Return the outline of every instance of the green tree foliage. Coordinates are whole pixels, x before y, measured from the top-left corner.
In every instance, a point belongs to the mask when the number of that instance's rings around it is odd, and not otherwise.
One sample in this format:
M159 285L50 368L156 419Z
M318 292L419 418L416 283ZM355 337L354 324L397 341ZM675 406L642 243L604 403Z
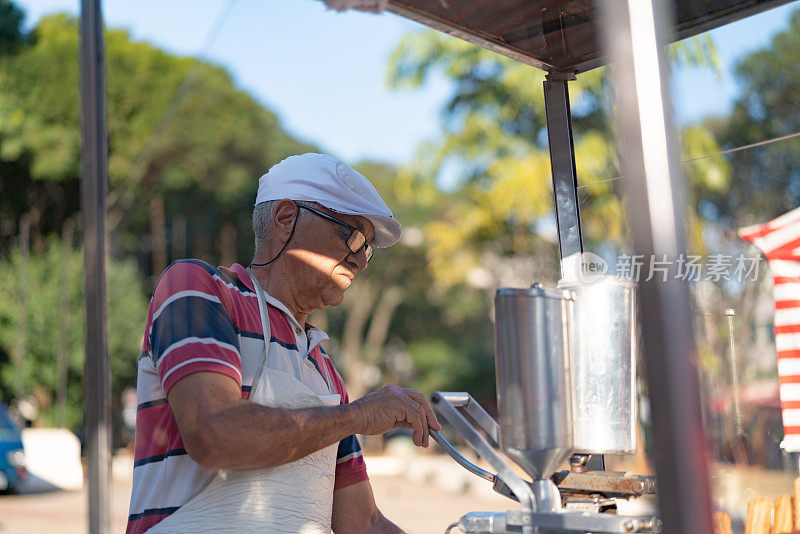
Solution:
M60 240L52 237L47 240L45 249L24 259L17 248L12 249L0 262L0 345L8 356L0 368L0 388L9 399L22 365L23 391L35 394L43 410L41 422L52 425L59 422L56 399L58 387L58 361L63 342L68 366L66 426L78 431L82 420L83 392L81 387L84 359L84 329L83 252L71 246L65 249ZM115 394L135 383L137 358L141 345L143 327L147 313L147 303L142 286L141 276L132 262L111 261L108 270L108 346L112 370L112 386ZM23 334L26 348L23 358L17 353ZM26 317L22 318L20 302L26 302ZM66 328L64 338L59 331L63 324ZM22 275L20 261L25 261Z
M135 42L122 30L107 31L107 72L110 200L109 217L116 253L151 253L157 271L171 258L193 253L208 257L249 253L249 236L249 214L241 208L252 204L253 180L272 164L290 154L309 150L309 146L294 140L282 130L275 116L235 86L226 70L203 61L171 55L142 42ZM24 165L32 180L25 187L2 185L23 197L12 200L18 207L29 207L44 214L34 217L34 233L44 235L58 226L75 209L80 163L78 28L76 21L64 14L43 18L30 35L30 44L0 63L0 159L5 166ZM181 236L173 236L171 223L178 217ZM231 230L221 234L222 221L228 221ZM187 242L173 253L172 244ZM142 236L149 234L151 242L142 244ZM67 197L65 202L57 202L58 196Z
M354 166L369 178L403 226L403 238L391 248L377 250L367 270L359 274L341 306L316 313L310 321L323 325L333 338L326 346L344 375L352 398L384 383L397 383L414 387L427 394L438 389L468 388L472 393L486 400L494 398L494 381L485 378L493 368L493 324L487 320L486 300L483 292L467 286L442 287L435 284L428 267L428 241L422 228L437 212L418 199L425 193L410 196L403 190L407 183L397 179L397 168L376 162L362 162Z
M552 228L553 196L544 104L544 72L432 30L407 35L397 47L390 61L388 76L390 87L409 89L420 87L432 76L442 76L452 84L452 94L442 108L443 130L440 141L422 146L414 162L401 169L394 188L399 202L425 214L418 220L427 267L436 282L417 309L436 302L435 312L443 317L440 332L409 337L408 351L418 370L421 387L465 387L488 398L494 390L493 380L487 380L493 369L491 298L497 285L525 285L536 280L552 284L559 278L557 242L547 228ZM569 86L571 101L583 236L586 249L627 248L624 207L611 179L619 176L613 121L614 104L604 68L579 75ZM703 191L717 191L726 186L730 170L715 160L700 160L687 169L693 184ZM671 54L675 62L705 67L716 64L716 54L709 38L699 38L672 47ZM684 158L698 157L719 149L706 128L696 127L683 132ZM693 249L702 247L702 222L693 212L690 216Z
M791 15L788 29L775 35L768 46L747 56L736 68L741 91L729 116L709 120L706 125L714 132L724 148L732 148L800 132L800 90L800 62L797 57L800 46L800 9ZM734 153L729 156L730 165L735 171L734 178L724 191L709 191L700 198L702 213L729 228L766 221L800 205L800 142L797 138Z
M402 172L408 194L445 187L449 192L434 221L426 225L431 269L438 282L446 286L463 283L476 268L487 263L487 254L503 257L525 254L554 254L554 243L536 235L543 220L553 216L553 201L542 82L545 73L465 42L431 31L406 35L390 60L389 82L392 87L413 88L422 85L431 75L442 75L453 83L453 94L443 109L444 129L442 142L421 152L417 162ZM601 68L580 75L569 84L584 242L588 250L610 245L618 247L626 242L623 206L608 180L619 175L611 115L614 108L606 77L606 70ZM714 46L707 37L682 42L670 49L674 60L701 67L716 63ZM693 167L692 179L703 187L716 187L727 180L726 172L712 161ZM696 147L711 148L714 140L700 127L686 133L691 158ZM459 178L443 184L440 178L455 175ZM430 177L439 177L439 183L432 182ZM428 192L423 198L437 198ZM693 144L702 137L703 145ZM544 272L545 279L554 273Z
M200 257L214 263L231 263L252 254L251 210L257 178L270 166L288 155L313 149L284 132L275 116L238 87L223 68L204 61L172 55L143 42L134 42L125 31L112 29L106 31L107 97L109 144L109 339L115 393L135 383L136 362L146 315L146 301L156 277L168 261L182 257ZM74 429L81 419L83 340L82 256L76 250L61 259L53 239L79 220L80 134L79 32L76 19L62 14L43 18L27 36L21 33L22 12L11 2L0 0L0 34L4 40L0 52L0 295L0 388L7 403L17 391L35 393L45 401L44 423L60 422L51 405L56 391L60 317L66 317L69 323L68 424ZM59 293L59 265L70 268L68 297ZM28 243L26 227L30 229L30 253L20 253L19 243ZM21 313L19 296L27 296L27 313ZM66 297L68 309L59 303Z
M492 252L501 256L528 253L548 247L539 239L530 237L537 222L552 212L552 199L542 84L543 72L467 43L431 31L406 35L390 61L389 80L393 87L417 87L434 73L442 74L453 82L454 92L444 110L445 132L441 144L421 156L417 165L406 170L403 179L415 183L408 191L437 187L427 177L440 175L441 168L455 169L460 178L447 186L454 194L446 202L435 221L425 228L431 243L429 259L437 280L448 286L466 281L470 272L485 261L486 246L491 243ZM606 126L610 107L602 71L596 70L583 75L570 85L579 181L583 185L616 176L615 151ZM586 188L581 195L585 234L588 239L619 239L621 232L619 202L611 194L611 184L605 183Z
M24 12L9 0L0 0L0 57L13 51L24 41L24 35L22 27L24 19Z

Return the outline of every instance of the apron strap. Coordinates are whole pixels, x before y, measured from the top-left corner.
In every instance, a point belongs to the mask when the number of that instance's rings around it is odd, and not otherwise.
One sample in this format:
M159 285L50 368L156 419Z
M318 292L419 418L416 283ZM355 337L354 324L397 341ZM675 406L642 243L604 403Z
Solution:
M253 284L257 298L264 340L265 350L263 359L260 362L253 379L251 393L252 397L253 391L259 383L262 374L270 353L270 348L271 330L268 315L268 311L265 299L260 285L249 267L246 270Z
M246 270L253 284L256 293L264 336L265 350L264 357L260 363L253 380L253 388L255 388L259 381L267 362L270 351L271 330L269 321L267 304L264 292L249 266ZM324 379L326 383L329 393L334 394L334 390L332 386L332 380L323 358L322 367L325 375ZM299 363L296 358L291 358L291 360L297 380L301 380L302 375Z

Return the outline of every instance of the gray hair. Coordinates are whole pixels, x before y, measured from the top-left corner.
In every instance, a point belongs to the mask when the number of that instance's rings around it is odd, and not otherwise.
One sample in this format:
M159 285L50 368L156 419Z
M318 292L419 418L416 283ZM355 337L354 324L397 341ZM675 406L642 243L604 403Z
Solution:
M254 256L259 254L266 238L268 234L268 230L273 220L275 207L280 200L272 200L257 203L253 209L252 220L253 229L255 240L255 247Z
M253 210L252 221L255 243L254 257L260 253L269 232L269 228L273 220L276 206L282 200L271 200L257 203ZM319 203L310 201L303 201L303 203L318 208L322 206Z

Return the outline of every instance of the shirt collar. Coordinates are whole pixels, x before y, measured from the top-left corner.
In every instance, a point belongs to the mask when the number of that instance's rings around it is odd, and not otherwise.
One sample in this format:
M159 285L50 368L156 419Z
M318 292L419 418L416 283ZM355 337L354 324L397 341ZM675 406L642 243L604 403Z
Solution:
M264 291L266 301L274 307L281 311L293 327L299 327L307 332L309 344L309 349L322 341L329 339L329 336L323 331L306 322L305 327L301 326L289 309L279 300L271 296L268 292ZM243 284L251 291L256 292L256 288L254 287L251 279L247 272L245 267L235 262L230 268L230 271L234 273Z

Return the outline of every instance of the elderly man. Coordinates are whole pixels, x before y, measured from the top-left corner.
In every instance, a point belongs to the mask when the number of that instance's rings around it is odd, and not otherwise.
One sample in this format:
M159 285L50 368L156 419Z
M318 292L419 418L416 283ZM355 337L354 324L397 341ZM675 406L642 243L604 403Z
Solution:
M319 344L328 336L306 322L310 312L339 304L358 271L366 269L375 247L389 247L400 238L400 224L365 177L340 161L320 153L288 157L261 178L253 216L256 249L250 267L215 268L198 260L175 261L161 276L151 301L138 372L138 406L133 487L127 533L248 531L322 533L401 532L377 510L356 434L376 435L395 428L411 428L417 446L428 446L428 428L441 428L423 394L391 384L349 404L343 382Z

